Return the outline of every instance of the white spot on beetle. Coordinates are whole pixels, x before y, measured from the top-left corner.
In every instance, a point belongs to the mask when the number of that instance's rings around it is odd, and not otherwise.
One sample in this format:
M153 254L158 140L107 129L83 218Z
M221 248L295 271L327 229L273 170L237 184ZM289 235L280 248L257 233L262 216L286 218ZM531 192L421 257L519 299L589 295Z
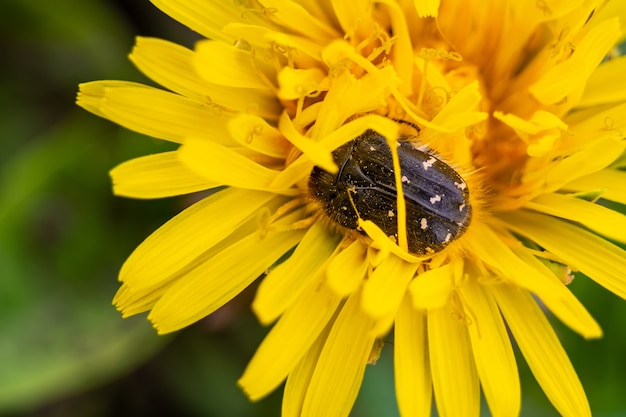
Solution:
M460 183L454 182L454 185L460 190L465 190L467 186L466 187L466 183L462 182Z
M388 213L388 217L394 217L395 215L393 211L391 210L389 210Z
M404 174L401 178L401 182L404 183L408 183L406 184L410 183L410 181Z
M421 230L427 230L428 228L428 223L426 218L422 218L420 221L420 226Z
M459 206L459 210L460 212L463 211L466 206L466 204L464 203Z
M425 171L432 167L436 161L436 158L432 157L431 156L428 160L422 163L423 167Z
M430 198L430 203L434 205L435 203L440 201L442 200L441 196L437 194L438 195L434 195L436 196Z
M347 210L347 206L342 206L341 209L345 211Z
M443 242L444 243L449 243L451 239L452 236L451 233L447 233L447 234Z

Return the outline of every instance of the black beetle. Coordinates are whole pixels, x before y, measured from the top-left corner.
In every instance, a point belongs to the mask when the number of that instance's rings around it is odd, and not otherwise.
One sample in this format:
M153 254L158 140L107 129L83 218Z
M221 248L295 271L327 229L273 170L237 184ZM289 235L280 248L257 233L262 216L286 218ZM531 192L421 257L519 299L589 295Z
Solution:
M332 174L316 166L312 170L308 183L309 191L313 199L320 203L328 218L338 225L365 234L358 226L358 218L372 221L387 235L397 237L397 190L391 151L385 138L374 130L367 130L363 134L333 151L333 158L339 169L338 173ZM397 150L400 164L402 188L406 204L406 227L409 252L417 255L432 254L440 251L463 234L471 219L472 212L469 200L469 192L466 182L454 169L427 151L418 150L408 141L400 139Z

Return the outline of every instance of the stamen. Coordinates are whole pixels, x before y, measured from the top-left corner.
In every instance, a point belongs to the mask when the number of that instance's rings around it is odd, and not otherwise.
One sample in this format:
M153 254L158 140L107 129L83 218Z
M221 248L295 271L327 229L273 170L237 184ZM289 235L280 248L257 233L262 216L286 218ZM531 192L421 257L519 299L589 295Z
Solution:
M418 56L424 60L424 67L422 71L422 75L418 97L416 102L416 106L421 109L423 106L423 102L424 96L427 91L427 78L430 61L433 59L438 59L451 60L457 62L462 62L462 56L458 53L453 51L449 51L439 48L422 48ZM444 89L441 87L432 87L434 91L435 88ZM445 89L446 93L446 98L450 95Z
M299 120L302 114L302 112L304 105L305 95L303 94L304 90L302 90L302 92L298 91L300 94L296 104L296 110L295 115L293 118L295 124L299 125Z
M565 26L559 33L559 35L555 42L551 45L552 51L549 58L557 60L557 62L561 62L567 59L574 53L576 48L570 36L571 29L569 26Z
M423 68L418 97L416 103L417 108L422 108L423 99L424 93L426 89L426 83L429 64L430 60L426 59L425 58L424 64L424 68Z
M379 25L375 23L375 29L370 36L359 43L355 48L360 55L366 47L378 42L380 45L374 48L369 54L366 59L372 62L382 54L389 54L393 45L398 37L389 37L389 35L386 31L381 29Z
M287 166L291 165L294 161L295 161L302 155L302 151L296 147L292 146L287 155L284 165Z
M375 365L380 357L385 342L382 338L377 338L374 342L374 343L367 362L369 365Z
M259 239L264 239L267 235L271 221L271 215L268 207L262 207L259 211L257 222L258 228Z
M246 138L246 144L250 144L254 141L254 137L257 136L261 136L264 128L262 124L256 124L250 131Z
M459 320L468 326L472 325L476 325L477 332L480 339L481 333L479 323L476 319L476 316L472 309L464 299L461 293L457 290L453 290L451 294L451 302L453 309L453 317Z
M531 254L537 257L557 263L565 265L567 264L561 259L555 255L550 252L548 252L544 250L538 250L526 247L524 247L525 250Z
M410 118L414 120L419 124L428 127L432 126L432 125L426 115L420 107L417 107L407 99L396 89L392 89L391 92L392 96L396 99L396 101L408 116Z
M612 132L616 133L618 137L624 138L625 136L621 130L614 127L615 123L613 118L609 116L606 116L604 120L604 125L603 129L607 131L608 132Z
M275 70L278 74L285 65L294 69L294 63L293 58L295 49L292 47L280 44L276 42L271 42L270 47L273 54ZM282 64L279 57L284 57L287 62Z
M379 33L381 29L379 25L375 24L375 30L372 30L371 34L367 38L363 39L360 43L355 46L355 50L359 53L361 53L365 48L367 46L371 44L375 41L380 37Z
M268 208L264 207L259 210L258 219L257 221L259 238L263 239L272 228L272 225L280 218L305 205L305 200L301 197L296 197L277 208L275 212L271 215ZM315 220L315 218L310 217L296 221L286 226L282 226L280 229L286 231L291 230L302 229L310 226ZM300 209L303 215L305 210Z
M462 62L462 56L458 53L453 51L449 51L439 48L422 48L418 56L426 61L432 59L439 59L450 60L458 62Z
M250 52L250 60L254 71L257 75L262 81L274 94L278 95L278 87L273 84L269 79L265 73L258 67L256 60L256 50L252 49Z
M352 60L348 58L345 58L333 63L329 66L328 72L330 78L337 78L346 71L349 71L353 64Z
M293 223L290 227L290 230L294 230L305 229L310 227L319 219L315 216L310 216L310 217L303 219Z
M244 39L240 38L234 41L233 46L234 46L238 49L243 50L249 52L252 50L252 46Z
M450 92L441 86L434 86L426 90L425 95L425 99L422 108L430 114L434 115L438 113L447 104L450 99ZM438 94L437 91L440 91L444 94Z
M278 208L274 214L268 217L268 224L270 224L286 214L299 207L304 206L305 202L303 198L299 197L300 198L295 198L284 204Z
M204 105L207 109L211 110L214 114L218 116L222 116L225 114L234 114L235 112L221 105L214 102L210 96L205 96L204 99Z
M536 6L539 10L543 12L544 16L551 16L553 12L550 9L546 1L542 0L537 0L536 2Z
M609 0L605 0L600 5L593 9L585 22L584 26L585 25L589 24L593 17L599 15L600 13L605 7L609 2Z
M278 12L278 8L271 8L263 6L260 2L256 1L253 3L258 7L251 6L247 6L243 4L239 5L244 9L241 13L241 19L247 19L247 15L253 13L262 15L267 17L271 17Z

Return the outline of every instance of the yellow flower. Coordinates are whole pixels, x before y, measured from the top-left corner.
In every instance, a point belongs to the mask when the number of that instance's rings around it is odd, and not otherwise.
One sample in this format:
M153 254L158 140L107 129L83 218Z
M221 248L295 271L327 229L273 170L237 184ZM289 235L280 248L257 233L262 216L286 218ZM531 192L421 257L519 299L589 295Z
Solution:
M393 341L397 399L402 416L430 416L433 391L440 416L479 416L480 387L493 416L519 415L520 387L511 335L552 404L563 416L589 416L590 409L578 378L546 316L547 310L585 338L601 337L601 329L567 287L577 270L621 297L626 297L626 253L610 241L626 241L626 217L595 202L600 198L626 204L626 173L622 171L626 120L626 59L609 55L621 38L620 17L626 17L624 2L493 0L408 1L274 0L211 2L204 0L152 0L163 11L206 37L193 51L162 40L139 38L130 58L140 70L167 90L122 81L101 81L81 85L77 104L96 114L146 135L181 144L176 151L142 157L122 164L111 172L115 194L138 198L156 198L208 190L212 192L162 226L133 252L120 272L121 287L114 301L125 317L146 311L160 334L175 331L212 313L259 277L264 275L252 307L262 324L275 324L238 382L252 400L262 398L285 381L283 416L348 416L368 363L374 362L385 338ZM392 191L419 178L427 180L424 193L453 181L459 189L455 207L469 214L440 233L428 233L454 214L449 208L422 218L414 215L431 209L413 194ZM385 157L356 148L369 137L384 138L392 150ZM372 179L367 196L352 177L384 171L393 177ZM426 157L423 173L411 178L401 165L415 158ZM314 191L326 185L342 195L347 203L332 209L337 197ZM436 193L430 203L445 202L449 195ZM373 201L385 201L382 216Z

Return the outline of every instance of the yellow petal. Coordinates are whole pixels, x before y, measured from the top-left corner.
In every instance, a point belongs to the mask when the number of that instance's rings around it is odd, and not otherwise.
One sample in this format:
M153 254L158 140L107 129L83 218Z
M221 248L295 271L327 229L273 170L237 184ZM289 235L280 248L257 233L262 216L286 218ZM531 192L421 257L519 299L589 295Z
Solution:
M424 259L424 257L418 257L413 255L401 248L373 222L369 220L365 221L359 219L358 224L373 241L372 247L380 250L381 252L386 254L391 253L397 256L397 257L410 263L417 263Z
M350 72L345 72L340 76L333 80L332 88L328 92L322 103L314 129L312 139L321 140L338 128L353 115L374 111L386 105L386 99L390 89L401 83L390 65L379 70L375 68L374 71L357 80ZM331 45L344 45L351 53L356 54L352 46L346 46L341 42L336 42ZM338 48L337 53L346 52L343 48ZM345 56L338 59L345 59ZM378 132L382 134L387 132Z
M478 284L475 279L470 279L460 290L471 322L468 328L475 362L483 391L493 417L519 416L521 404L521 395L518 371L508 332L504 323L497 305L489 293L489 287L484 287Z
M545 215L521 211L512 214L508 214L501 216L513 231L532 240L562 260L573 268L580 271L598 283L621 297L626 299L626 278L623 273L626 269L626 251L581 228Z
M551 155L558 140L560 140L563 133L568 127L559 117L547 111L539 110L532 114L531 118L527 120L512 114L506 114L496 111L493 116L515 130L518 136L528 144L526 152L532 157L543 157L547 155Z
M240 22L270 25L264 14L252 9L247 9L245 3L238 3L234 4L227 2L207 2L203 0L151 0L152 3L166 14L207 38L219 40L223 41L227 43L232 43L234 39L224 34L222 29L227 23L234 22Z
M227 118L220 115L198 102L173 93L130 82L101 81L81 84L77 102L78 105L100 116L108 119L131 130L157 138L183 144L185 138L191 136L215 138L218 142L224 130Z
M362 313L360 307L360 299L361 295L358 291L350 296L338 316L331 330L315 367L303 406L302 417L347 417L357 396L369 357L376 338L371 332L374 322Z
M469 84L451 98L451 99L439 113L433 118L432 123L439 126L444 132L453 132L487 119L488 114L484 112L476 112L477 106L481 99L478 81Z
M286 382L283 396L281 417L302 417L302 408L314 370L331 328L334 321L331 321L322 332L315 342L289 375Z
M304 230L290 230L284 231L284 227L297 219L303 213L298 213L283 218L275 223L276 229L271 228L262 235L256 231L223 250L185 274L184 278L175 282L155 305L148 317L152 321L158 332L162 334L178 330L195 322L210 314L232 299L254 281L268 268L302 239Z
M208 180L204 177L198 175L185 166L180 162L176 151L172 151L133 159L116 166L110 173L113 184L113 190L116 195L135 198L161 198L191 193L216 187L222 184Z
M622 2L609 1L602 4L602 7L597 10L597 17L599 22L607 18L615 17L615 16L619 17L621 26L620 30L621 34L620 41L623 41L626 36L626 4Z
M422 53L414 55L414 63L422 73L422 77L425 78L426 85L430 85L433 89L437 89L443 91L451 91L452 89L441 69L430 64L432 58L427 53L431 50L426 50Z
M262 0L261 3L267 8L273 10L272 16L284 27L313 39L325 42L332 38L337 38L342 36L330 26L319 20L310 14L308 10L295 2L283 0Z
M414 5L418 13L419 17L438 17L438 11L440 3L440 0L414 0Z
M583 148L589 145L589 140L597 141L604 140L604 137L613 137L621 140L623 136L622 131L626 126L626 121L622 116L626 110L626 102L601 106L595 106L587 108L579 109L564 116L564 121L570 126L572 131L575 132L575 136L569 135L567 142L578 144L579 148Z
M228 129L231 136L237 143L254 151L276 158L285 159L288 152L288 143L284 138L282 133L277 129L269 124L262 118L255 115L240 113L232 118L228 125Z
M590 229L613 240L621 242L626 242L626 216L620 213L600 205L574 197L561 194L551 193L553 194L544 194L527 203L525 207L547 214L580 223Z
M318 68L302 69L296 69L289 67L284 67L278 75L278 81L280 88L277 96L283 99L292 100L302 98L319 90L320 85L325 77L325 73Z
M237 189L226 189L196 203L173 218L158 229L138 246L125 262L120 272L120 280L135 288L151 286L184 268L204 252L223 239L263 206L276 197L270 193ZM246 200L246 205L240 202Z
M264 93L260 90L250 89L240 89L212 84L201 78L195 70L193 63L195 52L179 45L164 40L153 38L138 37L130 58L141 71L157 83L184 96L191 98L200 103L205 103L207 107L217 112L237 111L250 112L269 119L276 119L280 108L278 102L273 94Z
M428 335L431 370L434 392L437 402L437 409L441 417L479 417L480 398L479 383L466 324L457 316L449 304L445 307L429 310L428 315Z
M354 139L362 135L366 130L371 129L387 138L397 138L399 129L397 122L385 117L373 114L369 114L350 121L324 136L322 136L321 141L328 149L333 150Z
M252 233L258 232L259 228L257 219L251 218L243 224L235 229L232 233L219 242L215 244L199 256L176 272L164 277L158 277L158 281L156 281L149 286L142 285L143 283L134 286L131 279L131 284L124 283L113 299L113 303L122 314L123 318L152 309L156 304L170 288L174 282L175 283L196 267L235 243L241 240Z
M408 263L394 256L389 256L383 260L381 264L377 266L364 283L363 291L362 304L363 311L367 314L375 318L380 318L396 311L406 291L407 285L414 275L418 265L414 263Z
M136 291L133 288L123 284L114 296L113 303L121 312L123 318L125 318L148 311L152 308L165 292L168 287L169 282L163 282L165 283L158 284L148 290L144 288Z
M538 296L548 309L565 324L573 330L589 339L602 337L602 330L599 325L574 294L566 286L564 291L561 290L553 292L543 291ZM525 263L541 274L543 278L549 279L563 289L564 281L557 276L555 271L550 269L545 263L536 258L532 252L523 248L517 248L514 252Z
M397 137L398 133L398 123L388 118L377 115L367 115L351 121L343 125L325 136L320 135L320 142L329 152L363 134L368 129L372 129L386 137ZM272 189L285 189L292 186L309 175L313 165L309 158L301 156L294 162L281 171L276 178L271 184Z
M250 52L238 48L229 44L209 40L196 43L196 55L194 56L193 65L198 74L211 83L224 86L242 88L265 90L269 92L268 85L264 80L260 71L266 67L253 57Z
M562 416L567 417L579 416L584 417L591 416L585 393L571 364L553 329L541 310L529 293L513 286L503 285L494 285L489 291L494 295L500 309L520 349L536 379L549 399Z
M338 235L330 234L327 227L318 222L311 226L291 257L271 271L258 288L252 307L262 324L269 324L279 316L299 295L308 284L319 274L323 273L323 268L335 249L340 239Z
M261 50L266 49L273 54L279 53L290 59L296 68L309 68L316 67L321 60L322 48L325 43L316 42L308 37L304 37L289 33L279 32L262 26L236 23L230 23L224 27L224 32L237 39L245 40L246 47L249 45L251 49L256 49Z
M345 296L350 294L355 291L364 278L368 267L368 263L366 257L366 247L359 241L354 241L353 243L330 259L326 270L327 284L334 292L340 296Z
M409 117L413 119L421 126L427 127L434 130L432 133L434 135L438 132L451 133L459 129L463 126L468 126L479 122L487 118L489 114L482 112L468 112L461 114L452 114L444 121L448 124L445 126L435 123L421 116L422 111L417 108L414 104L396 90L391 93ZM472 90L471 83L468 87L468 91ZM465 104L468 102L464 100L461 104ZM461 97L465 99L466 97Z
M162 39L143 37L137 37L135 45L129 57L140 71L162 86L181 95L201 101L209 94L208 84L200 78L193 68L192 63L194 52L182 46Z
M605 169L579 178L563 186L564 190L581 192L585 193L592 192L599 192L601 197L608 200L626 204L626 172L612 169Z
M562 120L552 113L541 110L534 113L529 120L526 120L513 114L505 114L499 111L495 111L493 114L494 118L501 121L517 131L531 135L535 135L547 130L555 129L566 130L567 126Z
M342 0L332 0L331 2L335 13L344 33L351 36L356 29L358 25L370 20L371 8L371 3L367 0L361 0L349 2Z
M410 283L409 288L414 308L419 309L430 309L443 307L448 302L454 283L453 267L449 264L428 270L422 273L418 274L416 278Z
M274 390L296 366L320 334L335 312L341 299L323 283L324 276L320 275L312 280L289 308L285 312L262 342L238 383L252 400L258 400Z
M397 399L400 415L418 417L431 417L432 388L426 331L426 315L424 310L418 310L413 307L409 297L405 297L396 316L394 331L394 373Z
M269 184L275 179L279 171L267 168L249 159L235 150L205 139L193 138L188 138L184 146L179 149L179 156L182 162L196 173L203 176L212 181L235 187L282 192L289 194L295 192L287 190L273 190Z
M309 176L313 167L313 164L307 157L301 156L298 159L280 171L273 181L269 184L270 189L283 190L288 189Z
M392 0L384 0L380 2L388 7L391 26L390 30L394 34L395 40L393 47L393 53L390 57L392 64L399 78L404 81L398 87L399 91L408 96L412 95L413 89L413 73L414 69L413 60L413 48L409 26L405 12L397 2Z
M544 192L554 192L573 180L593 173L607 167L623 153L626 148L626 142L616 135L612 135L599 138L579 151L557 162L553 163L549 171L541 173L541 178L545 183Z
M481 227L479 235L482 238L471 241L473 253L499 272L499 276L533 292L544 301L555 315L586 338L595 338L601 336L601 329L595 321L572 294L566 286L544 265L525 251L521 250L516 253L504 244L504 240L514 240L509 236L504 239L496 234L490 229L486 227Z
M529 87L530 92L542 105L548 105L560 102L570 93L583 86L594 70L600 63L606 54L616 42L619 36L619 22L617 18L606 20L590 29L589 31L578 45L570 58L558 64L546 72L539 80Z
M321 142L314 141L299 133L293 124L287 112L284 112L280 119L279 126L280 131L284 134L286 139L303 152L314 164L327 171L335 174L339 169L333 159L331 152L320 143Z
M626 99L626 89L622 81L623 76L626 72L626 57L619 57L607 61L597 67L587 82L584 93L578 106L583 107L604 105L610 103L624 102Z

